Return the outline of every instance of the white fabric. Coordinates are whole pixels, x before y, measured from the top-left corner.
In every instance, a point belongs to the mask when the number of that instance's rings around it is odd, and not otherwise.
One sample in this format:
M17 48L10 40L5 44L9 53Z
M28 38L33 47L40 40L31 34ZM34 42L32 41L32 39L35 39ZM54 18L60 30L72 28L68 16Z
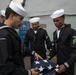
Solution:
M22 3L24 1L22 0L12 0L17 3Z
M40 18L39 17L35 17L29 20L30 23L39 22Z
M37 32L37 30L34 30L35 35Z
M59 38L60 30L58 30L57 33L57 38Z
M66 62L63 64L68 68L69 68L69 64Z
M23 17L25 17L25 10L20 3L16 3L12 1L11 2L9 6L10 8L18 14Z
M0 29L6 28L10 26L1 26Z
M5 10L1 10L1 15L5 17Z
M58 9L60 10L56 10L50 17L53 19L57 18L63 15L64 15L64 9Z

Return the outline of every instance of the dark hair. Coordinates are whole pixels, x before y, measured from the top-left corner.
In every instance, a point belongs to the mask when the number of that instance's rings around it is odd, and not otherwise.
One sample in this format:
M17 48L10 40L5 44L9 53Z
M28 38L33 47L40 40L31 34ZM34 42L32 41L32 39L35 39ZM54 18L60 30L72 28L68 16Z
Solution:
M65 14L61 16L61 17L65 18Z
M6 18L7 20L12 12L14 15L19 15L10 8L8 7L7 6L5 14Z

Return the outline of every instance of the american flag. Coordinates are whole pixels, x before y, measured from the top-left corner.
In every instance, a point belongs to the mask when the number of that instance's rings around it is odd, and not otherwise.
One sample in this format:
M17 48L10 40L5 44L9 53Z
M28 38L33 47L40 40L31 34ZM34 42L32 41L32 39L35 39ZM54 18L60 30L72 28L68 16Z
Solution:
M37 70L39 73L39 75L49 75L55 72L56 72L56 68L58 65L52 62L50 62L46 60L38 59L40 60L35 59L32 67L35 68L37 67L39 69Z

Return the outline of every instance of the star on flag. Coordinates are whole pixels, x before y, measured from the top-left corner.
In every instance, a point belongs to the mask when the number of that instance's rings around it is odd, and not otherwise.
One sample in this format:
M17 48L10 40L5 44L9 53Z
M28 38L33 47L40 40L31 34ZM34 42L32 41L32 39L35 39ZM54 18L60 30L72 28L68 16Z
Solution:
M51 64L50 66L49 64L48 69L51 70L52 68Z
M43 68L41 65L39 69L40 71L41 72L42 72L44 68Z
M37 67L39 69L37 70L39 73L39 75L46 75L51 74L55 72L56 72L56 68L58 65L52 62L48 62L50 61L40 59L38 60L35 59L32 67L33 68Z
M39 61L34 62L37 64L40 64Z

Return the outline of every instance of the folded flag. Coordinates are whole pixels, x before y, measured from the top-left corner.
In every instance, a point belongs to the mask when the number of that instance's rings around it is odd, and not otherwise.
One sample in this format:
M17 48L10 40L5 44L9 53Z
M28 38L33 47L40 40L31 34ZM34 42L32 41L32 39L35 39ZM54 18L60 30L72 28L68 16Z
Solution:
M39 73L39 75L48 75L53 73L56 72L56 68L58 65L52 62L50 62L46 60L38 59L40 60L35 59L32 67L35 68L37 67L39 69L37 70Z

